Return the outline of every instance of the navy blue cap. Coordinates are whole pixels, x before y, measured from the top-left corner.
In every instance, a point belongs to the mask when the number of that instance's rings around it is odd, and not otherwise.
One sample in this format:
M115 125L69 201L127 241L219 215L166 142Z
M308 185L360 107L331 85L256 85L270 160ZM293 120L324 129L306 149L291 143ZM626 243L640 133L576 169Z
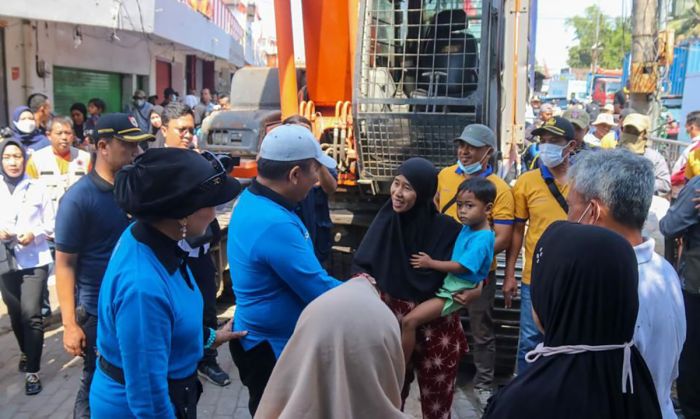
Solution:
M134 116L124 113L111 113L102 115L99 119L96 125L97 133L97 138L116 138L123 141L130 142L139 142L156 139L152 134L142 131L139 126Z

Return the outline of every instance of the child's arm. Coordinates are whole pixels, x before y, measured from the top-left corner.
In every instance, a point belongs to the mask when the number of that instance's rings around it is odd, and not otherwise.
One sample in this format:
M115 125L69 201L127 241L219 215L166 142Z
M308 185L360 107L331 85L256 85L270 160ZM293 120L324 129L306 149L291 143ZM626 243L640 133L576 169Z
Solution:
M450 261L438 261L431 258L430 256L423 252L419 252L411 257L411 264L414 268L419 269L421 268L430 269L445 273L460 274L467 273L468 270L458 262Z

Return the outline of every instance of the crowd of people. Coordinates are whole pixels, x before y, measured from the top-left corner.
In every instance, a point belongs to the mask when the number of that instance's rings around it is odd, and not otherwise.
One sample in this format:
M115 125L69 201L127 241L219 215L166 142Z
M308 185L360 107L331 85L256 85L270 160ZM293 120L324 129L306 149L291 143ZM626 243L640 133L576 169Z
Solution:
M686 418L700 417L700 244L700 162L700 113L690 113L685 127L693 139L671 170L663 157L649 146L650 119L630 110L605 109L594 118L577 105L560 114L541 104L522 159L522 172L511 185L499 177L495 159L499 141L491 127L469 124L454 141L456 164L439 170L426 158L410 157L397 169L388 200L377 214L354 255L351 279L335 278L326 270L331 240L328 200L337 188L336 162L322 151L307 119L293 115L265 135L257 158L258 176L244 190L220 158L198 147L197 136L211 114L228 106L227 97L219 96L219 109L209 89L182 98L170 88L160 106L139 89L123 113L109 113L100 98L72 106L68 117L54 115L47 95L35 94L12 114L12 137L1 142L3 180L0 184L0 288L20 351L19 370L25 373L26 395L42 392L40 376L47 277L54 271L63 325L64 350L85 360L75 404L75 417L195 417L202 388L198 376L225 387L232 380L217 362L217 347L227 342L241 381L249 393L249 412L256 418L402 417L411 382L417 375L423 418L450 417L460 358L471 351L476 369L473 381L479 407L487 418L557 417L674 418L673 385ZM503 294L507 308L520 297L520 332L514 378L499 390L495 384L496 344L494 315L497 257L504 252L506 260ZM236 302L235 317L221 328L217 322L215 268L209 250L220 238L215 207L234 200L226 248ZM657 252L659 242L683 244L677 269ZM468 343L458 314L467 309L473 340ZM524 249L524 264L519 281L515 273ZM653 213L657 201L667 202L663 213ZM661 237L649 237L656 219Z
M176 100L163 107L149 105L142 90L135 91L127 113L106 113L105 102L95 97L86 105L77 103L70 107L70 116L54 115L49 97L39 93L30 95L27 106L20 106L13 112L10 136L2 141L2 223L0 227L0 270L2 274L1 289L21 352L19 370L25 372L25 391L29 396L41 392L42 386L39 376L43 338L42 320L50 309L48 301L47 277L54 272L64 328L64 346L67 352L84 358L83 375L75 404L75 417L90 417L89 397L92 378L97 364L98 295L110 256L119 238L133 219L117 205L114 196L115 175L146 148L177 148L196 149L195 120L202 121L217 110L208 89L203 89L200 103L193 109ZM217 329L215 267L209 253L211 244L219 241L219 225L214 221L198 240L180 243L205 301L203 324ZM198 366L199 374L218 385L230 384L229 375L218 366L215 350L207 349Z

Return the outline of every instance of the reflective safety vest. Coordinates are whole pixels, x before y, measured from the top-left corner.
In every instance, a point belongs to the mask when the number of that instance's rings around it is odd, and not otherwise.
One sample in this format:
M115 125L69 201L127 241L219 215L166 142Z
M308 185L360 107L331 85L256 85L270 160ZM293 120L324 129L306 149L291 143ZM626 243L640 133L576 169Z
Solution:
M68 162L68 169L66 173L61 173L58 161L59 157L54 154L52 147L46 147L33 153L31 158L37 170L39 176L38 180L46 187L49 192L55 208L58 206L58 202L67 189L76 182L84 175L87 174L91 158L89 153L71 146L70 153L70 159Z

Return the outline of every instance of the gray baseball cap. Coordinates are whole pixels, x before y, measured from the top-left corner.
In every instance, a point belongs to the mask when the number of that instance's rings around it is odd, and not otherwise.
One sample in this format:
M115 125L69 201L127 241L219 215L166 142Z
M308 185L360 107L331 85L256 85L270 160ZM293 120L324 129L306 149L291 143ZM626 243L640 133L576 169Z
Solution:
M336 168L336 161L327 155L322 151L319 143L313 135L307 128L297 125L282 125L273 129L264 137L259 154L260 158L276 161L296 161L310 159L314 159L324 166L331 169Z
M495 150L497 148L496 143L496 136L492 129L487 126L480 124L472 124L465 127L462 133L455 141L462 141L474 147L490 147Z

